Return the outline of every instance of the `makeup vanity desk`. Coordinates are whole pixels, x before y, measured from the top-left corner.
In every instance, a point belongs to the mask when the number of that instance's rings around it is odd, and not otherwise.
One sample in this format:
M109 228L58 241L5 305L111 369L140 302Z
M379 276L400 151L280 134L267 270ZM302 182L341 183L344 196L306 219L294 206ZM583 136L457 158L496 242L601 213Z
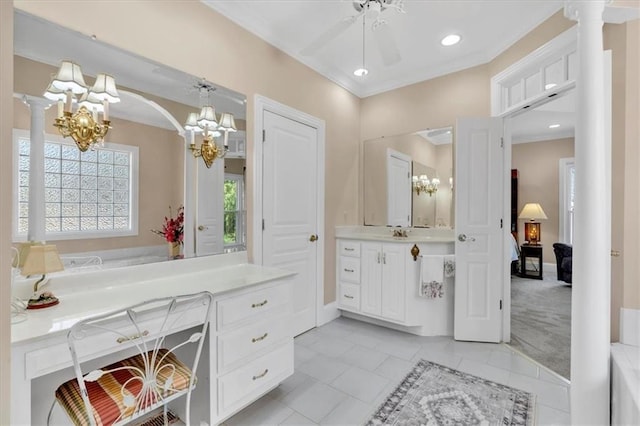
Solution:
M153 298L209 291L214 295L208 334L197 371L198 384L192 396L191 424L218 424L272 389L293 373L293 338L290 326L292 313L292 272L279 269L248 264L245 252L188 259L87 272L52 275L47 287L59 297L60 304L50 308L27 312L27 320L12 325L11 425L44 424L57 386L75 376L67 343L67 333L71 326L82 319L116 310ZM127 356L115 341L101 342L90 359L101 365ZM28 299L32 279L14 284L14 295ZM185 399L180 397L174 409L180 416ZM174 333L189 333L188 329L176 329ZM57 419L65 416L60 409Z

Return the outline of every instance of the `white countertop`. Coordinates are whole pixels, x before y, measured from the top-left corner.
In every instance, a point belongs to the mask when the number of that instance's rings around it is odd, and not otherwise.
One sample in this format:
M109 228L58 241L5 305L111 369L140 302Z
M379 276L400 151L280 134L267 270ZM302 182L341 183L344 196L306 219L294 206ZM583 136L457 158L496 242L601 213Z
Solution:
M295 275L291 271L245 263L246 257L235 254L214 256L207 258L185 259L175 261L74 274L51 280L50 288L60 300L60 304L53 307L39 310L29 310L25 321L12 325L11 334L12 344L29 342L64 332L77 322L85 318L117 310L153 298L196 293L203 291L219 294Z
M454 231L450 229L430 228L400 228L406 231L408 237L393 237L393 230L399 228L368 226L336 226L336 238L386 242L397 243L454 243Z

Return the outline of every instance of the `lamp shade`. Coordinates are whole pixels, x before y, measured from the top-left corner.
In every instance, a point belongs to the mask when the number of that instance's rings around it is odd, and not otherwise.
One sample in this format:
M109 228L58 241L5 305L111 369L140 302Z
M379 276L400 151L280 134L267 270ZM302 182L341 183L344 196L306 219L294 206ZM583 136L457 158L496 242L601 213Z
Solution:
M233 114L229 113L223 113L220 115L220 119L218 125L219 130L223 131L232 132L236 132L237 130L235 123Z
M532 220L541 220L548 219L541 206L537 203L526 203L520 214L518 217L519 219Z
M41 245L37 244L31 246L28 252L23 266L21 270L21 275L25 276L34 275L43 275L53 272L62 271L64 267L58 253L55 245Z
M100 73L96 76L96 80L90 91L95 97L97 99L101 102L106 100L110 103L114 103L121 102L116 88L115 81L114 77L110 75L102 73Z
M66 99L66 92L54 86L53 81L52 81L47 88L43 96L48 99L54 101L65 101Z
M214 106L203 106L198 117L197 124L203 129L207 127L212 129L217 127L218 123L216 119L215 110Z
M56 88L65 92L70 91L77 95L85 93L87 90L86 84L83 77L81 69L79 65L70 61L62 61L58 73L53 80L51 84Z
M198 113L194 112L189 113L189 114L184 126L185 129L191 131L195 133L198 133L202 131L198 124Z

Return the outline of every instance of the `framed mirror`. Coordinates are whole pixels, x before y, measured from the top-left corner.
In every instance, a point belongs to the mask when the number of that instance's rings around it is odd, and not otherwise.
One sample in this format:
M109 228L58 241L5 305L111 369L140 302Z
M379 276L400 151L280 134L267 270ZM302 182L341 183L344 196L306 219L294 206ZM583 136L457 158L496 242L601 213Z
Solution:
M454 141L453 128L449 126L444 128L430 129L409 134L381 138L365 141L363 148L364 225L429 227L452 228L454 215L453 206L453 151ZM408 174L400 168L401 162L391 162L394 157L408 162ZM406 223L400 220L403 217L407 217Z
M14 94L14 127L27 143L16 142L16 191L14 214L14 242L26 240L29 210L33 208L29 198L29 135L35 120L42 120L45 137L45 156L44 184L46 241L56 244L61 254L110 256L143 262L169 259L165 238L150 231L162 229L166 217L176 217L178 208L185 206L185 236L191 234L190 249L183 250L186 256L244 250L246 246L246 216L244 197L246 166L245 158L246 96L209 81L168 67L17 10L14 17ZM25 99L45 101L43 94L62 60L71 60L80 65L87 85L91 85L98 72L113 75L122 101L110 106L111 127L105 139L105 152L111 149L137 152L127 170L114 163L111 168L96 161L96 176L84 175L92 168L89 157L102 158L99 151L78 154L71 138L63 138L53 124L57 114L55 105L45 110L42 118L35 117L36 103L24 104ZM224 159L215 159L211 169L204 166L202 158L193 156L189 149L190 135L183 127L190 112L198 112L205 102L213 104L219 117L222 112L233 114L237 131L228 135L229 149ZM216 227L205 226L201 236L197 231L201 214L195 207L215 197L221 201L207 214L215 218ZM214 249L199 254L193 241L208 232L215 232L217 241ZM204 180L215 185L215 191L197 185ZM129 221L119 230L114 224L124 218ZM224 134L214 136L214 141L221 147ZM195 136L196 146L201 146L202 134ZM117 197L118 204L107 205ZM118 155L105 153L104 158ZM121 175L114 177L116 167Z

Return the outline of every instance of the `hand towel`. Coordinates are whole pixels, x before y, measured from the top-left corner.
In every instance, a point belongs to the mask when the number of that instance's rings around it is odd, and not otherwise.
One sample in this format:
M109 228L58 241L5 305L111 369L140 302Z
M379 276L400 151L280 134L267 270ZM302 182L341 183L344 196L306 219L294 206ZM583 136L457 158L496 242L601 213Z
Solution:
M425 256L421 256L421 261L419 287L419 296L432 299L435 298L442 298L444 295L443 281L444 279L443 256L439 255L427 255Z
M447 278L454 277L455 275L455 255L447 255L445 256L444 257L444 277Z

